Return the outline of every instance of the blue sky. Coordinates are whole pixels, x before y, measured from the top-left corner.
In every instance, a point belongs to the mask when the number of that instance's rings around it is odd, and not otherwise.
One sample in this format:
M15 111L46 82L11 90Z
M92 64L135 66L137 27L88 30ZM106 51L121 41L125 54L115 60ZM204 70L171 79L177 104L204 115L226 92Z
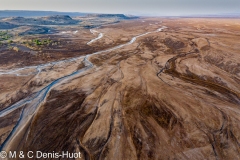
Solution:
M39 10L56 11L79 12L109 13L116 13L135 14L156 16L161 15L176 15L174 16L183 15L208 14L212 14L233 13L240 12L240 0L0 0L0 10Z

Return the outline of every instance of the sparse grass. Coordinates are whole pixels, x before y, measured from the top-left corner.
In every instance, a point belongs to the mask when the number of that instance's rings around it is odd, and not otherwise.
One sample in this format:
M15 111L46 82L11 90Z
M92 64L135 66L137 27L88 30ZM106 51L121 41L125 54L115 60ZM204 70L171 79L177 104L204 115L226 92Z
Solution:
M28 41L30 40L24 41L21 43L24 44L27 46L35 46L33 45L38 46L45 45L49 45L53 43L53 41L49 39L31 39L33 40Z
M34 39L33 39L22 41L22 44L31 49L38 50L40 50L44 47L49 46L53 46L58 44L58 42L56 42L50 39L51 38L45 39L40 39L36 38Z

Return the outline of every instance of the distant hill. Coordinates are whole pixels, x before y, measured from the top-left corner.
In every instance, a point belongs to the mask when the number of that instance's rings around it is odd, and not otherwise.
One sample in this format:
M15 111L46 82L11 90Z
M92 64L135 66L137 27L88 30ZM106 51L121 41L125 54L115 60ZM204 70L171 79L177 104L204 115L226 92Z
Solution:
M73 20L70 16L66 15L52 15L54 16L38 17L33 18L23 17L13 17L2 19L2 21L7 22L9 23L19 25L17 24L24 25L70 25L79 23L81 21L75 20Z
M110 18L125 19L134 19L139 17L128 15L130 16L127 16L123 14L89 14L86 16L93 17L106 18Z
M0 17L39 17L55 15L68 15L72 17L79 16L83 16L87 15L87 13L71 12L62 12L46 11L27 11L11 10L0 10Z
M18 27L18 25L16 25L6 22L0 22L0 29L12 29Z

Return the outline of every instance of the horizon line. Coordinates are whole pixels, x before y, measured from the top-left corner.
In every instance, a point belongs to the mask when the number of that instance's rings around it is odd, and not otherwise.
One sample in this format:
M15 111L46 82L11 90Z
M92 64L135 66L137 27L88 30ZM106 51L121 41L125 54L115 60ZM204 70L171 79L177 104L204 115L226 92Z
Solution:
M238 13L234 12L222 13L213 13L205 14L203 13L199 14L193 13L195 14L191 14L171 15L164 15L144 13L113 13L95 12L89 12L71 11L65 11L47 10L18 10L4 9L0 9L0 11L12 11L25 12L23 11L32 12L50 12L67 13L73 13L90 14L120 14L136 16L145 17L184 17L201 16L199 17L206 16L240 16L240 12Z

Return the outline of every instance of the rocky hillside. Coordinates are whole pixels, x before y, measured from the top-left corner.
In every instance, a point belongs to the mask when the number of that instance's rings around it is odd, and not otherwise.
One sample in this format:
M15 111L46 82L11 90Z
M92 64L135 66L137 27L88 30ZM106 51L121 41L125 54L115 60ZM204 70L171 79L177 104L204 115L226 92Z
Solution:
M23 36L26 35L31 35L40 34L44 34L49 33L50 28L38 26L31 26L29 27L25 30L19 33L19 35Z
M13 24L6 22L1 22L0 20L0 29L12 29L18 27L18 25Z

